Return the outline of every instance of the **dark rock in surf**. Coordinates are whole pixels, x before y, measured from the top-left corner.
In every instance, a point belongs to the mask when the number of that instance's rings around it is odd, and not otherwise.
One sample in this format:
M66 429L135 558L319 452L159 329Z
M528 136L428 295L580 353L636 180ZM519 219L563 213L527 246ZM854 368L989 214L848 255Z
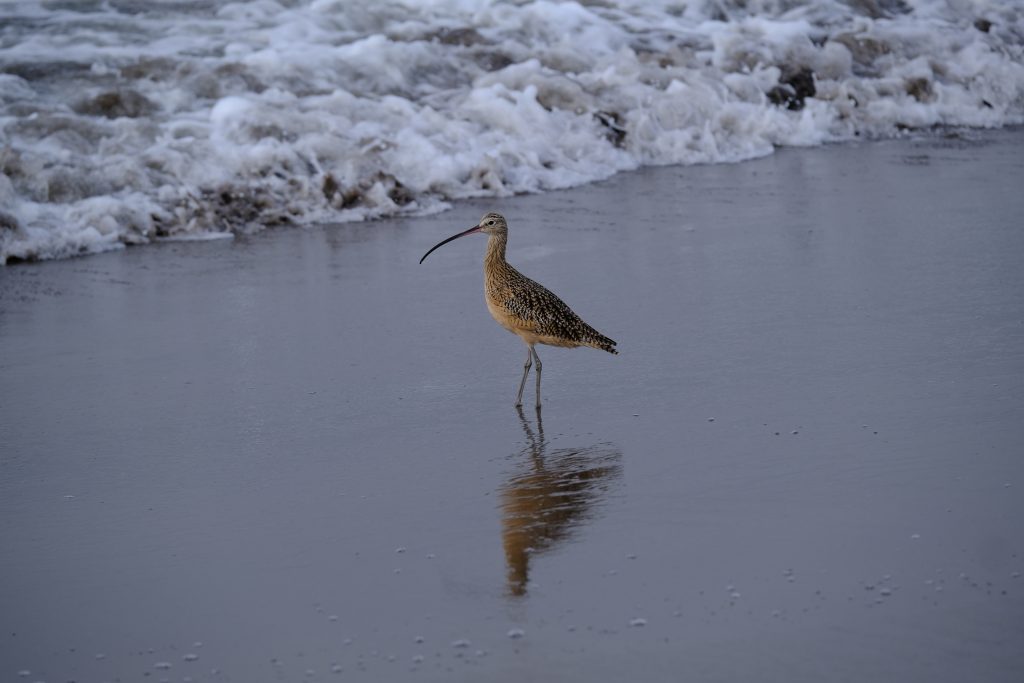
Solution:
M806 97L813 97L816 93L813 71L805 66L797 69L785 68L780 75L778 84L766 93L769 100L774 105L796 111L804 108Z

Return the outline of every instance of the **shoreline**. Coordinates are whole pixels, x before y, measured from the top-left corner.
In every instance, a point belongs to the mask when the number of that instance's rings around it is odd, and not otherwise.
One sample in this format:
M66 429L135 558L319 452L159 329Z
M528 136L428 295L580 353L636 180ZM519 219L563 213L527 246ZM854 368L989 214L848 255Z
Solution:
M698 162L684 165L653 165L618 171L607 177L561 188L517 193L507 196L464 198L449 200L436 200L445 206L426 209L423 213L394 214L349 221L314 221L280 225L261 225L254 230L235 232L231 230L148 237L145 242L118 242L108 247L93 250L94 246L87 247L78 253L56 257L41 257L37 255L26 258L10 255L0 267L82 258L142 247L171 243L206 242L224 240L244 239L270 231L322 229L328 227L363 223L372 224L421 219L457 211L462 204L478 204L482 202L502 202L517 197L537 196L553 192L565 192L614 181L617 176L664 168L685 168L724 164L740 164L752 162L786 151L890 143L951 139L970 141L980 141L986 136L1004 131L1011 134L1024 129L1024 124L1012 123L993 128L983 128L954 125L933 127L929 129L908 129L893 135L830 141L808 146L776 146L767 154L730 161Z
M168 243L81 258L0 268L0 441L0 576L0 669L48 681L191 677L202 680L345 680L511 681L552 675L566 681L699 680L838 680L1017 681L1024 673L1023 499L1024 329L1023 130L981 132L979 139L932 138L786 150L744 163L643 169L570 190L467 202L440 215L265 232L233 240ZM539 347L544 369L542 426L528 401L522 419L511 406L522 368L522 344L489 319L479 283L484 240L461 239L417 265L425 250L490 210L509 218L509 263L555 292L590 324L617 340L621 355Z

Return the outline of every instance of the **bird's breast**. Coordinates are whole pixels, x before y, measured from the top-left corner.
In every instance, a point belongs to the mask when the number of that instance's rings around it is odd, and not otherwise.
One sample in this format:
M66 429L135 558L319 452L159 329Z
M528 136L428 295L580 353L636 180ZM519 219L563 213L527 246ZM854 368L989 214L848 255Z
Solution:
M517 306L517 294L515 289L502 279L498 278L486 278L485 283L485 300L488 310L497 323L509 331L522 337L529 342L537 340L526 338L532 335L536 327L536 322L524 311L522 306Z
M524 326L525 321L522 320L512 312L506 304L506 298L502 296L502 292L487 288L485 292L485 300L488 310L494 319L502 326L511 332L518 333Z

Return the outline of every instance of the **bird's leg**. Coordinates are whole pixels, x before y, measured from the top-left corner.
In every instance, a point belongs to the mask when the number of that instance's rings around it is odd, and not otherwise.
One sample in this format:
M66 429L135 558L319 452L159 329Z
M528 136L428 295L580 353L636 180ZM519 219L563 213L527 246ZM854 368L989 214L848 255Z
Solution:
M539 412L541 405L541 399L540 392L542 363L534 347L532 345L529 347L536 364L536 408Z
M522 406L522 395L528 373L532 365L533 357L532 346L528 345L527 357L524 366L524 373L522 377L517 396L515 406L518 407Z

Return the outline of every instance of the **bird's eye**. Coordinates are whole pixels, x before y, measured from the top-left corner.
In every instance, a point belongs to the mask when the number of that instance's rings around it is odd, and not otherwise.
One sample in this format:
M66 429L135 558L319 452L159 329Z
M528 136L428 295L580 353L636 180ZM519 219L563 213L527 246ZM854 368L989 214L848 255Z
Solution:
M491 219L488 223L488 225L494 225L494 221L492 220Z

